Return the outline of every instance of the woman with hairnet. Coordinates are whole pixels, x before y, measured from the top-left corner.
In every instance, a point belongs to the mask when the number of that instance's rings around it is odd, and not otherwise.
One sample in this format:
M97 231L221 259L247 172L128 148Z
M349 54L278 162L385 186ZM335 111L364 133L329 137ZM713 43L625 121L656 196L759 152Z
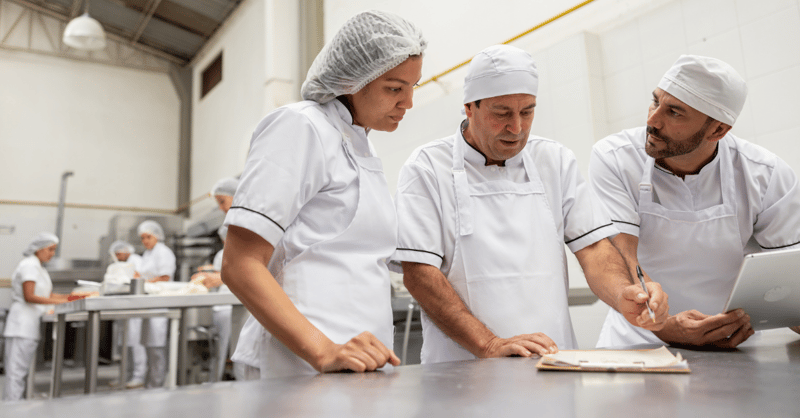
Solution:
M112 262L107 268L104 278L104 286L107 291L111 289L129 284L141 264L142 257L135 253L134 245L122 240L117 240L110 245L109 250ZM131 359L132 376L138 376L143 382L147 369L145 348L140 342L141 319L134 319L129 322L132 326L128 326L128 339L132 354ZM115 325L115 341L119 341L123 320L116 320ZM123 375L120 381L125 382Z
M146 378L137 372L135 365L142 362L141 358L136 359L137 351L133 350L134 373L132 378L126 385L129 389L143 386L150 388L163 386L166 374L167 358L166 346L168 329L168 319L163 317L157 317L143 320L132 319L129 323L129 346L134 346L140 342L145 346L147 369ZM148 282L171 281L176 270L176 258L173 252L163 243L165 236L162 227L156 222L152 220L146 220L139 225L137 231L146 250L142 256L142 260L135 276L145 278ZM138 328L140 335L135 335ZM137 327L136 322L142 323Z
M4 331L5 343L5 353L4 362L6 379L2 400L21 400L25 389L25 378L38 345L41 315L47 310L48 305L68 302L68 295L60 294L52 292L53 285L50 277L43 265L53 257L59 241L57 237L50 233L41 233L32 240L23 254L25 258L19 263L12 276L12 302Z
M117 240L112 243L109 248L109 253L113 262L107 268L104 278L105 284L118 285L125 285L129 284L135 273L138 269L142 261L142 257L136 254L133 246L125 241Z
M427 44L419 30L411 23L395 15L378 11L360 13L345 23L315 59L301 90L304 101L279 108L263 118L253 134L250 152L225 224L229 227L223 260L222 279L253 315L242 331L242 338L252 332L260 342L258 352L240 353L241 343L237 347L236 359L260 366L262 378L343 370L372 371L400 361L392 351L393 333L389 275L386 260L396 249L396 216L381 164L367 136L371 130L394 131L412 104L413 87L421 77L422 54Z

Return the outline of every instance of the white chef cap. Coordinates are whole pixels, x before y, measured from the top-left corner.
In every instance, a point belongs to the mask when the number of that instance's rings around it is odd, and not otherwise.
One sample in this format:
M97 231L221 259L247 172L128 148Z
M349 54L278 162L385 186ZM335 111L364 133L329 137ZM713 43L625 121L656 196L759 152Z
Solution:
M137 230L137 234L140 235L147 233L156 237L159 241L163 241L165 238L163 229L160 224L152 220L146 220L139 225Z
M219 227L217 232L219 237L224 241L226 239L228 231L228 227L223 225L223 226Z
M36 252L44 248L46 248L54 244L58 244L59 240L57 236L51 233L46 232L42 232L35 237L29 244L23 254L26 257L33 255Z
M658 83L658 87L686 104L718 121L730 125L734 124L743 107L747 94L747 87L745 82L739 74L728 64L715 58L689 55L682 55L672 66Z
M486 48L476 55L470 62L464 84L464 104L487 98L513 94L528 94L536 96L538 89L538 72L533 58L524 50L508 45L497 45Z
M214 185L211 191L211 195L214 196L220 195L225 196L234 196L238 185L238 179L230 177L221 179Z
M109 248L109 252L112 256L118 253L123 253L134 254L134 247L126 241L121 240L117 240L112 243Z
M346 22L316 57L309 70L301 89L302 99L326 103L341 95L355 93L369 83L403 62L411 55L421 55L427 45L427 41L423 38L421 31L410 22L396 15L381 11L372 10L357 14Z

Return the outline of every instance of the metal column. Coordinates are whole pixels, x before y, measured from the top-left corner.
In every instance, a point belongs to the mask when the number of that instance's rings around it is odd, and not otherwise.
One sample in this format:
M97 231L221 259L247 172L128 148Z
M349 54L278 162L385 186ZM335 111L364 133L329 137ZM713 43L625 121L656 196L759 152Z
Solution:
M99 311L89 311L88 316L86 342L86 351L85 388L84 393L95 393L97 388L97 377L99 350L99 337L100 315Z
M56 338L53 355L52 378L52 382L50 394L50 398L56 398L61 396L61 383L64 354L65 341L66 337L66 314L57 314L56 331Z

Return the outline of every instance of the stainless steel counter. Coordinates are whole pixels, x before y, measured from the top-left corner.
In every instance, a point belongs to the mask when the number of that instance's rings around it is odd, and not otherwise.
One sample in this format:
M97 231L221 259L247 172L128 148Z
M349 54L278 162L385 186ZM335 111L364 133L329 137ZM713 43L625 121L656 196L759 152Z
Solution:
M0 414L16 417L141 417L144 412L153 417L199 416L208 417L372 417L376 416L399 417L508 417L512 416L641 418L646 417L779 417L800 416L800 336L788 330L773 330L754 336L737 350L726 352L698 351L670 348L688 359L692 371L690 375L552 372L537 372L535 359L509 358L397 367L390 372L333 374L249 382L229 382L167 390L139 391L122 394L98 395L4 405Z
M170 308L179 310L178 318L171 320L170 343L171 348L177 346L177 350L171 349L169 361L170 375L177 376L177 385L185 384L186 368L186 360L188 356L187 340L186 311L190 308L220 305L234 305L236 311L233 315L239 316L245 314L241 302L232 293L211 293L207 294L164 296L141 295L92 297L54 306L54 310L57 318L55 330L56 342L54 346L51 397L59 397L61 390L61 378L63 362L65 326L68 314L86 313L87 328L86 341L86 365L85 393L95 393L97 384L97 368L99 340L99 322L101 316L121 311L137 311Z

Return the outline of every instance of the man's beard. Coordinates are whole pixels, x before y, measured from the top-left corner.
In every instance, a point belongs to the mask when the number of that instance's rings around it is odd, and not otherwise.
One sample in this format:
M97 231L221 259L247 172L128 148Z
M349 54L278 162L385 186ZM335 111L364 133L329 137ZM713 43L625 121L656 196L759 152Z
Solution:
M646 140L645 145L645 149L647 154L655 159L663 159L687 154L698 148L701 144L708 128L713 119L709 117L702 127L694 134L689 138L683 141L675 141L674 139L661 135L658 130L648 125L646 129L647 134L651 135L663 141L666 146L663 150L658 150Z

